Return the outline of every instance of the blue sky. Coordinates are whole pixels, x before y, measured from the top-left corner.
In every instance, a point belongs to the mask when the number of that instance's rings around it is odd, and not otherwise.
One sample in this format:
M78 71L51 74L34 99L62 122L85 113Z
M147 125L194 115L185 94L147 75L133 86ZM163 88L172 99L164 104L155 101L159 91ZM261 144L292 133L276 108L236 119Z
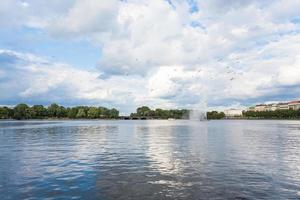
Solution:
M2 49L8 49L16 51L21 52L29 53L45 57L54 62L62 62L70 64L75 67L95 68L100 54L101 56L101 48L93 45L93 44L85 40L75 40L57 39L48 35L45 31L33 28L23 27L15 29L5 29L1 30L0 35L0 43Z
M300 0L267 0L263 1L253 0L214 0L210 1L198 0L129 0L125 1L111 0L91 0L83 1L77 0L53 1L39 0L1 0L0 8L0 105L14 105L20 102L46 105L55 102L68 106L79 105L100 105L119 108L122 113L130 113L138 106L144 105L166 108L194 108L223 109L231 107L245 107L253 104L274 101L284 101L300 98Z

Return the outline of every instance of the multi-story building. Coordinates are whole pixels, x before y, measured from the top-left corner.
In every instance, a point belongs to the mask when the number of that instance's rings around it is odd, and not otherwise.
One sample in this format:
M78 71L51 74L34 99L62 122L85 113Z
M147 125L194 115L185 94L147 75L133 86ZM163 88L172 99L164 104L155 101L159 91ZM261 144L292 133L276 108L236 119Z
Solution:
M267 111L274 111L278 109L278 104L268 104L266 108Z
M255 111L261 112L262 111L266 111L267 109L267 105L265 104L260 104L255 106Z
M291 101L289 102L268 104L260 104L255 106L249 107L248 111L258 111L256 112L267 111L284 110L299 110L300 108L300 101Z
M224 113L227 118L237 117L241 117L243 114L243 110L239 109L227 109L229 110L225 110Z
M297 110L299 110L300 108L300 101L290 101L292 102L288 102L288 109Z
M288 103L279 103L278 106L278 110L288 110L289 108Z

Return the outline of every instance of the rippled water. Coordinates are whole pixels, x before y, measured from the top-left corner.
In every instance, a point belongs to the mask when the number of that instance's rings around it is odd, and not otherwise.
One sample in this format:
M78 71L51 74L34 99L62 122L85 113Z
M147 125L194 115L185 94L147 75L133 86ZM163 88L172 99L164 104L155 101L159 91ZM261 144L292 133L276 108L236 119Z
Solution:
M184 121L39 121L0 121L0 199L140 199L280 199L300 199L300 121L210 121L204 122Z

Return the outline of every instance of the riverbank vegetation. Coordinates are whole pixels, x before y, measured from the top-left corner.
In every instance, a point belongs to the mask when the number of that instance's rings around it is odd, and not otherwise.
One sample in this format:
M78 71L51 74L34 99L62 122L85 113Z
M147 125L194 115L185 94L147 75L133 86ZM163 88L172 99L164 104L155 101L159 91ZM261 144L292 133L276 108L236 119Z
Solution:
M42 105L37 105L29 106L26 104L19 104L14 107L0 107L0 119L15 119L19 120L28 119L171 119L189 119L189 110L185 109L169 109L171 110L157 108L153 110L146 106L138 107L135 113L131 113L130 117L119 117L119 112L116 108L109 109L105 107L82 106L70 107L65 107L54 103L47 107L45 107ZM276 110L274 111L244 111L242 116L238 119L300 119L300 110ZM224 112L211 111L206 113L208 120L221 119L226 119Z
M131 113L130 117L132 118L136 118L155 119L170 119L168 118L177 119L188 119L189 117L189 110L183 109L175 109L167 110L158 108L154 110L152 110L148 107L147 106L138 107L135 113Z
M166 110L158 108L154 110L152 110L148 107L147 106L138 107L135 113L131 113L130 117L132 118L136 118L155 119L189 119L189 113L190 111L186 109L176 109ZM225 114L222 112L212 111L206 113L207 115L207 119L221 119L225 118Z
M212 112L207 112L207 119L210 120L217 119L221 119L225 118L225 116L224 112L210 111Z
M75 106L77 107L64 107L54 103L47 107L40 105L29 106L26 104L19 104L12 108L6 107L0 107L0 119L15 119L19 120L24 119L82 119L117 119L119 116L119 111L114 108L110 109L103 107Z
M300 110L276 110L274 111L244 111L243 113L243 117L247 119L300 119Z

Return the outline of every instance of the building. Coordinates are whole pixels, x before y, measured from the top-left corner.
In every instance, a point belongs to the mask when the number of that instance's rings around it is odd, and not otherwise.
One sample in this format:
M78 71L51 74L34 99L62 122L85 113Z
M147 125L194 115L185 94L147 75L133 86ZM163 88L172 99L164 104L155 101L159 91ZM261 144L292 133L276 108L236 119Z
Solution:
M225 110L224 113L227 118L240 117L243 115L243 110L239 109L227 109L229 110Z
M274 111L278 109L278 104L268 104L266 107L266 111Z
M299 110L300 108L300 101L290 101L292 102L288 102L288 109L297 110Z
M289 108L289 107L288 103L279 103L278 106L278 110L288 110Z
M300 101L291 101L289 102L268 104L260 104L255 106L249 107L248 111L255 111L259 112L264 111L268 111L285 110L300 110Z
M248 111L255 111L255 106L252 106L248 108Z
M263 111L267 111L267 105L265 104L258 104L260 105L256 105L254 110L259 112Z

